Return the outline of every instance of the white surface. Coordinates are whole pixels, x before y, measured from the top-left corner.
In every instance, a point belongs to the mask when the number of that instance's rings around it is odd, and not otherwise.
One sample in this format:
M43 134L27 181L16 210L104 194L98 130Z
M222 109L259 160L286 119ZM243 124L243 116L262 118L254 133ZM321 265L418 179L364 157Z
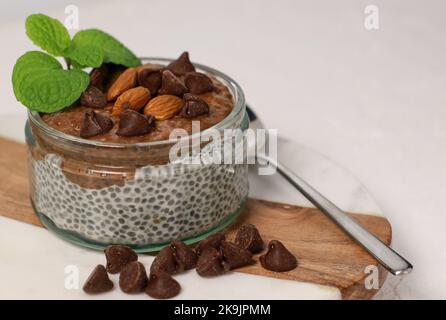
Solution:
M444 87L446 83L445 2L405 0L385 1L344 0L338 1L307 0L249 1L116 1L69 1L80 6L81 28L100 27L116 35L139 54L158 56L173 56L185 49L189 50L193 59L225 71L237 80L245 90L248 99L270 128L280 128L280 134L323 153L354 173L373 194L393 225L395 248L403 253L415 266L414 272L397 287L397 295L402 298L446 298L446 275L443 271L446 265L444 200L446 172L446 91ZM10 82L10 71L18 55L33 47L25 36L23 28L24 12L42 11L63 19L65 1L51 1L51 9L44 8L45 4L16 1L1 1L0 20L0 37L2 41L0 77L0 114L25 113L13 97ZM364 7L373 3L380 8L380 30L370 31L364 30Z
M3 261L0 265L0 280L2 284L0 291L0 299L151 299L146 294L126 295L117 288L119 276L114 274L110 276L116 288L108 293L95 296L86 295L81 289L84 282L93 268L98 264L105 264L105 259L102 253L74 246L53 236L47 230L0 217L0 255ZM251 299L255 300L266 299L339 299L339 291L334 288L263 277L232 272L214 279L202 278L192 270L174 277L182 285L182 292L175 298L182 299ZM76 266L79 271L79 289L73 288L69 290L65 288L65 283L69 278L64 269L70 265ZM144 265L149 266L153 260L153 256L139 255L139 259Z

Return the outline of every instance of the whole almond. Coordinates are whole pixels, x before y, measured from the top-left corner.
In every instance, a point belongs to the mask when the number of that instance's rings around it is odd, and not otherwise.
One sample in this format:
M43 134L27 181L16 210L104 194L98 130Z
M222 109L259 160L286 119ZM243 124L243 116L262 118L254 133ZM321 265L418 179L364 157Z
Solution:
M150 115L154 116L158 120L164 120L169 119L176 115L183 107L183 100L177 96L169 95L160 95L149 101L144 110L144 115Z
M146 88L141 86L134 88L130 89L122 93L117 99L113 107L112 112L112 116L119 116L122 111L124 111L124 105L126 104L128 108L133 109L131 110L137 111L147 104L151 97L150 91Z
M110 101L115 99L124 92L136 86L137 75L137 71L136 68L128 68L116 79L109 89L107 93L107 100Z

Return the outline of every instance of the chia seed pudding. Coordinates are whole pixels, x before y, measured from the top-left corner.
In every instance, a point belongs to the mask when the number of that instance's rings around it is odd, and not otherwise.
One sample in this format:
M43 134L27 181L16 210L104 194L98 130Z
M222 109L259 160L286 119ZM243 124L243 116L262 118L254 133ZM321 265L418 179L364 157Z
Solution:
M247 164L215 164L198 161L222 150L225 143L231 143L236 152L245 152L246 144L243 137L234 140L201 144L198 153L180 159L174 162L169 160L169 151L176 142L169 138L172 130L180 128L186 131L190 138L198 134L193 131L192 121L200 123L201 136L205 135L209 128L215 129L222 134L224 129L246 129L248 125L243 94L239 86L227 76L213 69L195 64L192 70L183 73L174 65L185 61L184 53L179 59L173 61L165 59L145 59L143 65L135 68L136 80L116 97L109 96L114 85L128 69L112 67L98 87L109 99L102 107L93 106L90 101L97 102L96 97L82 97L78 103L59 112L46 114L30 111L26 129L31 185L31 198L36 211L46 226L66 239L79 244L99 249L107 245L116 243L129 245L141 252L156 250L166 243L178 238L191 243L228 225L241 211L248 193ZM130 99L116 110L126 91L146 85L150 97ZM168 101L182 104L175 111L161 103L157 104L150 102L167 95L175 97ZM161 82L157 84L144 82L140 75L148 69L154 71ZM182 86L164 78L173 74ZM91 73L93 83L94 77L102 70L94 69ZM104 130L102 116L111 124ZM179 85L184 91L176 92ZM126 111L130 117L123 118ZM199 78L195 84L194 76ZM142 106L137 105L143 100Z

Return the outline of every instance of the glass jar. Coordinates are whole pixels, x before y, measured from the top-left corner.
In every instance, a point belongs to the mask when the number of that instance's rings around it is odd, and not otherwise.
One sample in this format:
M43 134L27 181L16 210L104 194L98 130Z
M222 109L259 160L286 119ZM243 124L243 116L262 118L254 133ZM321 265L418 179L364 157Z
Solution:
M211 142L199 145L199 153L173 162L169 160L169 150L179 140L169 140L132 144L122 144L88 140L65 134L47 125L36 112L29 112L25 130L28 149L29 172L31 184L31 200L36 213L47 228L68 241L91 248L102 249L110 244L126 244L141 252L156 251L172 240L181 239L189 244L196 242L210 234L223 229L233 222L243 209L248 192L248 169L246 163L221 164L190 161L194 157L212 154L230 143L239 151L246 152L245 137L228 142L224 139L218 144ZM234 98L234 108L228 116L213 127L189 136L189 140L206 137L210 131L217 132L222 136L225 129L239 129L240 133L248 128L249 123L245 110L245 102L242 90L231 78L209 67L196 65L198 70L212 75L228 87ZM168 59L147 59L143 62L168 64Z

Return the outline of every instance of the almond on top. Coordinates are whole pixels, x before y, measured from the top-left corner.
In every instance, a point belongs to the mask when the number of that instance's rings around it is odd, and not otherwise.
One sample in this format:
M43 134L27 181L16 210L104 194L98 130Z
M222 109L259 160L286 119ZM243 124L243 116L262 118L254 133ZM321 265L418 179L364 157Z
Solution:
M182 108L184 103L182 99L176 96L172 95L160 95L149 101L144 110L144 115L150 115L154 117L158 120L164 120L169 119L176 115Z
M141 86L134 88L130 89L122 93L117 99L112 109L112 116L119 116L121 112L125 109L124 105L133 110L137 111L144 107L150 99L151 95L150 91L146 88Z
M128 90L135 87L136 86L137 76L137 72L136 68L128 68L116 79L109 89L107 93L107 101L111 101L114 100L123 93Z

